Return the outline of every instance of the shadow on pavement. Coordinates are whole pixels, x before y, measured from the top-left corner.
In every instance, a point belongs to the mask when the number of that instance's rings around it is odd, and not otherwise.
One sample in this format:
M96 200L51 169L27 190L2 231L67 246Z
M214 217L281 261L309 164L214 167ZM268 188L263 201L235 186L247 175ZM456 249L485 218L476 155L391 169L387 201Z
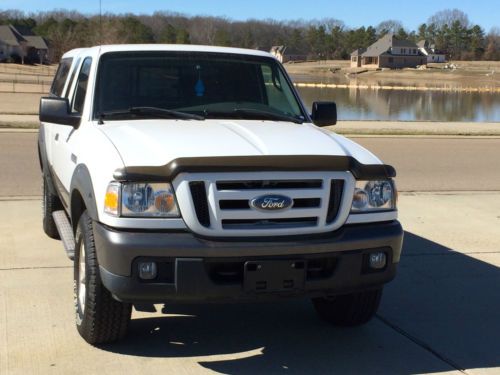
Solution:
M453 370L452 363L463 369L500 367L500 350L497 344L500 336L500 321L497 316L500 309L500 268L472 258L410 233L406 233L403 256L397 279L386 287L379 317L362 327L347 329L333 327L319 320L308 301L282 301L277 303L171 306L168 313L180 315L161 318L144 318L132 320L129 335L125 341L101 348L109 351L129 355L148 357L200 357L199 365L212 370L230 374L278 373L357 373L362 372L379 373L432 373ZM426 344L434 350L434 354L425 348ZM212 361L208 356L220 356ZM384 321L388 321L394 327L389 327Z

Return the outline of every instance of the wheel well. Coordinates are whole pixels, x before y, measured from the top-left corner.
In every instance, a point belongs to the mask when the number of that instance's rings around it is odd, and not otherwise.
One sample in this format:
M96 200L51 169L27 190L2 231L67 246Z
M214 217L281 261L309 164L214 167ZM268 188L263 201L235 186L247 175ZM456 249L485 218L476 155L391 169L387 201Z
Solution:
M78 222L81 216L86 209L85 203L79 191L75 189L72 193L71 198L70 209L71 217L71 221L73 229L73 232L76 233L76 229L78 224Z
M40 147L38 144L38 155L40 168L43 173L43 165L41 153Z

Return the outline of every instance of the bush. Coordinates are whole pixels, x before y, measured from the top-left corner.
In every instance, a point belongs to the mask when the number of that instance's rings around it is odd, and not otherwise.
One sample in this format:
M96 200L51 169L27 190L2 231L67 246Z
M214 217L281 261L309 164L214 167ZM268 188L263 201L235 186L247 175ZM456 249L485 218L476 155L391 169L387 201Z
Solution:
M12 54L9 59L10 59L14 60L11 62L19 64L23 61L22 60L21 56L20 56L16 54Z

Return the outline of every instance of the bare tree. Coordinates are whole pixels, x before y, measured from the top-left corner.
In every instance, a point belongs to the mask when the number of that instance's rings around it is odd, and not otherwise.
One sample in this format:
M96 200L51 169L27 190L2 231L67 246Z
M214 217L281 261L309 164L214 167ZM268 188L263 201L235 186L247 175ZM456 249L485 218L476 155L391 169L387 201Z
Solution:
M470 22L467 15L463 11L456 9L446 9L436 13L428 19L428 24L433 24L439 29L446 25L450 27L456 21L458 21L462 27L466 28L470 28Z
M385 20L378 24L376 28L377 35L382 36L388 33L396 34L400 29L404 29L402 22L398 20Z

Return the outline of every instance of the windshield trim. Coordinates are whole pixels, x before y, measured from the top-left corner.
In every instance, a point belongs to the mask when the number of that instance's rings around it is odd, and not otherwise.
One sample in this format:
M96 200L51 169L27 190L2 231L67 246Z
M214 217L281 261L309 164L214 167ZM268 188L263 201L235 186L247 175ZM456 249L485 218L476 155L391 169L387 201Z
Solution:
M309 113L306 109L291 79L286 70L278 60L271 56L263 56L239 53L219 52L182 51L153 51L145 50L143 51L118 51L106 52L100 55L96 68L95 80L91 115L92 113L92 120L98 121L100 116L97 110L98 94L101 71L101 65L104 59L105 59L111 55L127 55L136 57L139 55L149 55L153 56L166 55L175 55L180 56L185 55L211 55L224 57L228 58L245 59L253 61L272 61L280 71L289 87L292 94L298 106L301 113L303 123L313 123Z

